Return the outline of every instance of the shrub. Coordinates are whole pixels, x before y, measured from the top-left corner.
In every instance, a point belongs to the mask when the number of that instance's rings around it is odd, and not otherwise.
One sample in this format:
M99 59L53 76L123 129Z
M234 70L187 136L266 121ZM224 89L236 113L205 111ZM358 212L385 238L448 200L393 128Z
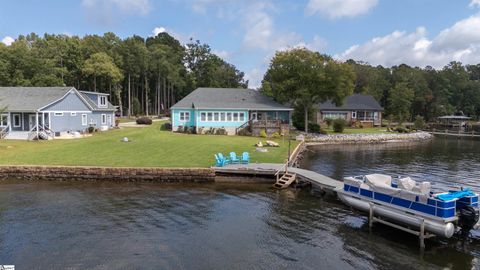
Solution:
M346 125L346 121L344 119L340 118L333 120L333 131L337 133L342 133L344 130Z
M119 119L115 119L115 127L118 127L120 122L120 120Z
M237 134L237 135L242 136L250 136L253 134L246 128L242 128L244 129L239 130Z
M408 129L402 126L398 126L395 128L395 132L396 131L399 133L407 133L409 132Z
M415 118L414 124L414 128L418 130L418 129L422 129L424 128L426 123L425 122L424 118L422 116L418 115Z
M160 130L165 131L170 131L172 130L172 126L171 123L164 123L160 128Z
M326 122L326 123L328 127L332 126L334 119L330 118L327 118L323 120Z
M88 133L94 133L95 132L95 128L93 126L89 126L91 127L88 127Z
M281 136L278 132L274 132L276 133L273 133L271 137L275 139L277 139L281 137Z
M261 130L259 136L263 138L267 138L267 135L266 130Z
M320 125L316 123L309 123L308 127L309 131L310 132L315 133L319 133L320 131Z
M199 127L197 133L198 134L203 134L203 130L204 128L203 127Z
M152 123L152 119L145 117L141 117L137 119L136 122L137 124L142 125L151 125Z
M220 128L216 129L215 134L216 135L227 135L227 133L226 129L222 127L223 128Z

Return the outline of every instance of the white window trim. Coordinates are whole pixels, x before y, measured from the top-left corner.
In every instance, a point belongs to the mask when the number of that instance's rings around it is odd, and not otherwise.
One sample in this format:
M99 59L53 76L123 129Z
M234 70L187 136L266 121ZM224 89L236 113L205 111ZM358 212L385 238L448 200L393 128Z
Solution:
M352 115L351 113L352 117L351 115L352 119L356 119L357 112L356 111L352 111Z
M13 123L13 127L21 127L22 125L22 119L21 114L12 114L13 121L12 125ZM19 117L19 124L17 125L15 125L15 117L19 116L17 117Z
M54 112L54 116L62 116L65 114L62 112Z
M0 125L1 127L5 127L8 126L9 118L8 119L8 114L0 114ZM3 117L7 118L6 119L6 125L3 124Z
M108 105L107 96L101 95L99 95L98 98L98 107L104 108L109 106ZM101 100L102 102L102 98L106 101L104 102L106 103L102 104Z
M222 123L234 122L237 123L242 123L246 122L246 117L247 113L243 111L202 111L201 113L200 111L198 118L198 122L202 122L203 123L207 122ZM205 114L205 121L201 119L201 114ZM233 114L237 114L237 119L235 120L234 121ZM215 120L215 114L218 114L218 120ZM207 114L211 114L211 119L210 121ZM221 115L223 114L224 115L223 122ZM228 116L230 116L230 120L228 120ZM243 117L240 116L243 115Z
M88 119L87 114L82 114L81 118L82 124L82 126L87 126L88 124Z
M190 122L190 112L188 111L180 111L179 114L179 122L183 123L188 122ZM182 118L182 113L183 115L183 121Z
M76 116L78 114L75 112L70 112L70 116Z
M101 114L101 124L103 125L107 124L107 119L106 114Z

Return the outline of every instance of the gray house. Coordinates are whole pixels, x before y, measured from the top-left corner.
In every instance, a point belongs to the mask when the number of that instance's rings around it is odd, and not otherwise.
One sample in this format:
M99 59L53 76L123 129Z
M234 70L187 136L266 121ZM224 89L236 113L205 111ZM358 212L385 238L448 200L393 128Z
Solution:
M346 97L342 105L337 107L332 101L328 101L318 105L317 115L316 116L318 124L323 124L326 119L331 119L342 118L346 120L349 125L354 126L361 125L365 127L380 126L382 121L382 114L384 110L372 95L358 94L353 94L353 95Z
M79 91L72 87L0 87L0 138L13 139L30 139L35 136L45 140L59 136L63 133L77 132L85 132L89 127L93 127L104 130L114 127L116 107L111 104L108 100L108 94L93 92Z

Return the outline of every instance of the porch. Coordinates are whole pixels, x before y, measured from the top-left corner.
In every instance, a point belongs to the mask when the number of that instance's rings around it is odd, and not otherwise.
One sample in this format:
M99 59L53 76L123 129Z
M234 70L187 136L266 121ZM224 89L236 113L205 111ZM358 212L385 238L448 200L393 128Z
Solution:
M53 133L50 129L50 113L42 112L8 112L0 114L0 139L15 139L22 140L45 139L50 139L54 137Z
M291 118L290 120L290 111L249 111L249 120L244 124L237 129L237 133L242 129L247 129L253 136L258 136L262 130L266 131L267 135L272 135L270 134L277 133L287 135L289 134Z

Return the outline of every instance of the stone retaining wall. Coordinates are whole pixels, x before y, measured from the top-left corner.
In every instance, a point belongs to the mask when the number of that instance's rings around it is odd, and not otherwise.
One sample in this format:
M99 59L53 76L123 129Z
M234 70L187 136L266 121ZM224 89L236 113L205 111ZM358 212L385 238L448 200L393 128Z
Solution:
M401 141L413 141L430 140L434 136L426 132L416 132L414 133L397 133L375 134L337 134L321 135L309 136L305 138L307 145L326 144L338 144L361 143L379 143Z
M0 179L11 179L38 180L74 180L95 181L99 180L112 181L141 181L164 182L213 182L215 179L215 173L212 169L206 168L133 168L111 167L79 167L57 166L0 166Z

